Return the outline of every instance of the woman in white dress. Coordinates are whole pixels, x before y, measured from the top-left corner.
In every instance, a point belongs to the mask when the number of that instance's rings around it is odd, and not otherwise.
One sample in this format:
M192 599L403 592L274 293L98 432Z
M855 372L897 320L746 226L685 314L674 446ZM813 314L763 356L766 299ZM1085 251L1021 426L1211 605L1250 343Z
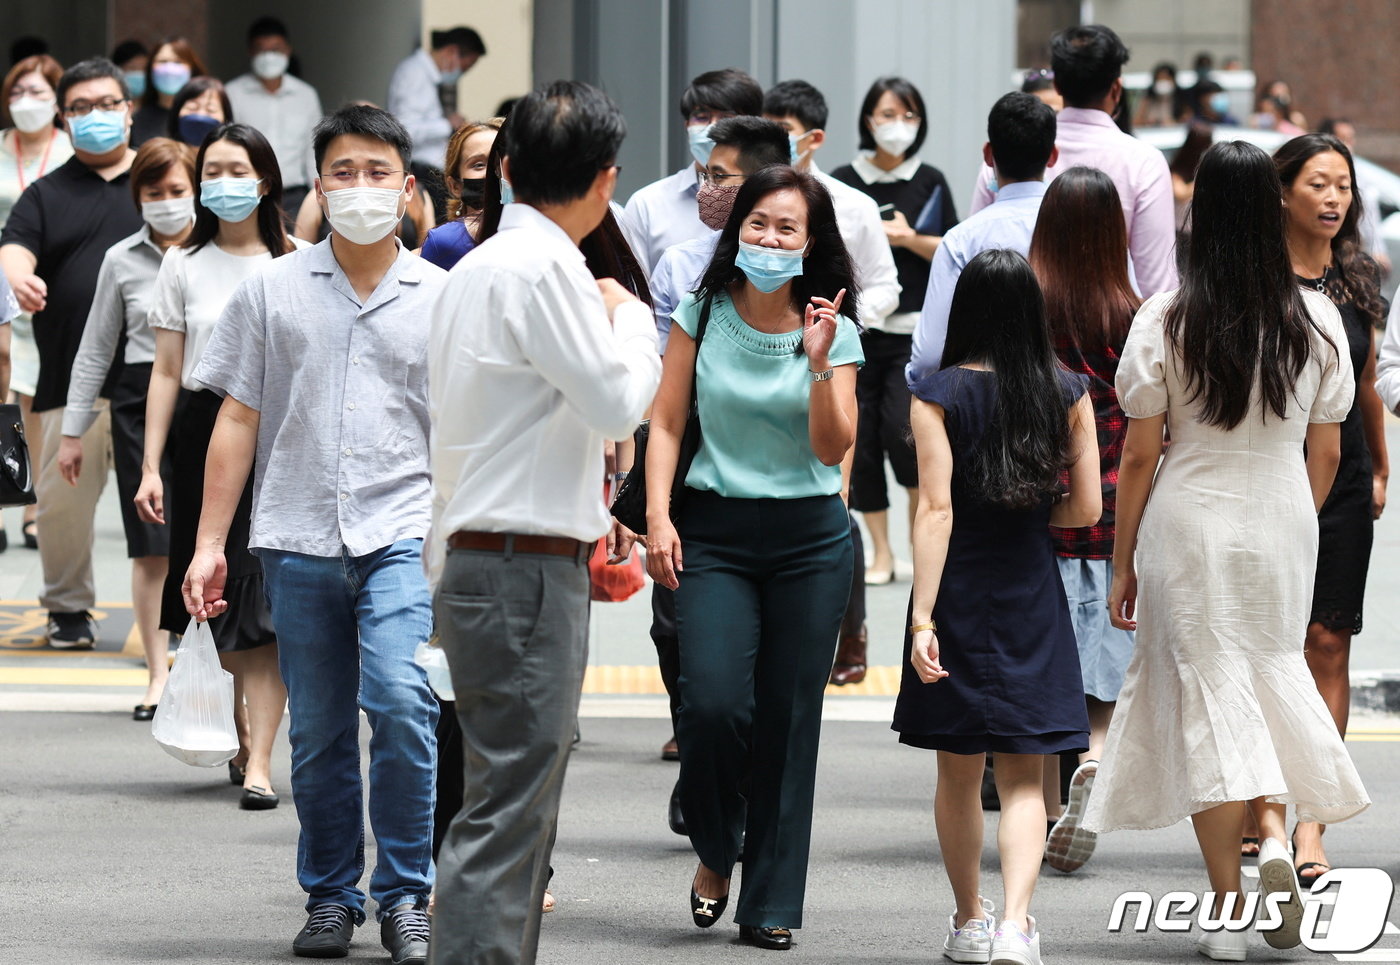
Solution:
M1326 296L1297 287L1287 252L1280 184L1266 153L1242 141L1214 145L1201 160L1193 203L1193 236L1181 289L1149 298L1135 319L1118 368L1117 391L1129 425L1120 472L1113 583L1108 601L1114 626L1137 630L1137 641L1085 823L1096 831L1166 827L1191 816L1220 914L1239 921L1240 864L1239 827L1247 806L1260 827L1260 890L1290 895L1282 904L1283 925L1264 934L1275 948L1298 945L1303 903L1285 843L1284 806L1296 805L1301 820L1338 822L1361 812L1370 802L1308 670L1300 642L1308 623L1318 538L1317 511L1330 489L1339 457L1339 426L1351 406L1354 384L1340 315ZM1244 961L1247 936L1240 930L1206 933L1197 948L1211 959ZM1158 470L1166 428L1172 445Z

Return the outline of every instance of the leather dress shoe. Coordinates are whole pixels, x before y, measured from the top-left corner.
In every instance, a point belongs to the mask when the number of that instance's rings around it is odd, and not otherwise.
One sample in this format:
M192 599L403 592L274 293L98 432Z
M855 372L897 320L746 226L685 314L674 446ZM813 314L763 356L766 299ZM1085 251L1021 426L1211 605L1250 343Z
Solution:
M137 704L133 710L132 719L136 721L151 721L157 709L157 704L146 705L144 704Z
M750 926L740 925L740 935L742 939L760 948L772 950L789 950L792 946L792 935L789 929L780 927Z
M688 834L680 803L679 782L674 787L668 804L668 827L676 834L683 836Z
M829 680L830 684L838 686L860 683L865 679L867 671L867 633L866 628L864 623L855 635L841 636Z
M693 921L696 926L702 928L711 927L723 914L727 905L728 895L715 899L701 897L692 887L690 894L690 901Z
M661 750L661 759L667 761L679 761L680 757L676 739L673 735L663 746Z

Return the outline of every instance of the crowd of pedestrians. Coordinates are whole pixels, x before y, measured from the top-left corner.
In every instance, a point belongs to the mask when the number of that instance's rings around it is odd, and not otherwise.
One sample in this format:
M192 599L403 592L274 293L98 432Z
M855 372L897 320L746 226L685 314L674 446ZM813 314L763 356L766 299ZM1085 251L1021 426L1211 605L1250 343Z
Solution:
M1400 407L1400 325L1386 311L1346 130L1306 135L1285 84L1265 85L1259 102L1289 139L1274 155L1195 127L1175 162L1121 130L1127 48L1109 27L1086 25L1055 34L1050 66L989 106L979 182L964 220L943 173L920 158L931 134L922 93L903 77L877 78L853 120L861 151L828 175L816 163L832 119L817 87L795 78L766 89L740 69L697 75L678 104L691 154L684 168L615 203L625 119L607 95L579 81L544 84L500 117L466 122L445 91L487 51L473 29L439 31L395 70L385 108L357 102L324 114L281 22L263 17L247 31L250 72L223 85L182 37L63 67L43 53L16 62L0 96L0 392L20 397L35 467L37 513L21 530L41 556L50 647L94 645L93 522L110 467L115 470L149 685L133 717L151 720L168 676L166 636L205 620L235 684L239 750L228 768L245 810L277 808L272 748L287 709L306 921L291 945L299 957L342 957L371 910L394 965L534 962L586 659L591 557L600 541L613 564L645 545L657 655L674 729L662 755L680 761L667 819L699 858L686 890L696 927L721 921L741 862L734 917L747 944L787 950L802 925L824 692L867 673L866 586L896 579L887 472L907 495L914 563L894 728L903 744L936 751L935 829L951 892L944 956L956 962L1040 965L1042 934L1031 904L1042 861L1070 873L1092 858L1099 832L1194 822L1219 918L1236 916L1243 857L1258 857L1261 888L1281 895L1283 924L1264 936L1278 948L1299 944L1304 889L1329 868L1322 833L1370 803L1346 751L1349 643L1360 630L1373 524L1386 504L1385 412ZM1138 124L1180 123L1189 108L1164 64L1136 109ZM983 895L980 874L987 784L998 801L1002 903ZM437 698L414 654L426 640L446 652L455 699ZM1244 960L1245 931L1207 933L1197 948L1213 960ZM1229 113L1200 76L1194 103L1216 124ZM367 789L360 782L359 717L371 724ZM366 813L378 855L364 891Z

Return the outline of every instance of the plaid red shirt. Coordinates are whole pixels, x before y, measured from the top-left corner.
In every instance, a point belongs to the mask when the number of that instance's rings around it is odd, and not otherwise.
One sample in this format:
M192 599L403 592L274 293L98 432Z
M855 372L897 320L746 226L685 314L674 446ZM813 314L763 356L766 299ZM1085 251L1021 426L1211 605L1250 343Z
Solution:
M1097 524L1077 529L1051 528L1057 555L1071 558L1111 559L1115 534L1116 510L1116 491L1120 458L1127 430L1127 419L1118 403L1114 382L1122 345L1110 346L1106 352L1084 352L1067 341L1056 344L1057 355L1068 370L1090 377L1089 394L1094 409L1100 458L1100 471L1102 487L1103 514ZM1061 473L1060 492L1068 490L1068 470Z

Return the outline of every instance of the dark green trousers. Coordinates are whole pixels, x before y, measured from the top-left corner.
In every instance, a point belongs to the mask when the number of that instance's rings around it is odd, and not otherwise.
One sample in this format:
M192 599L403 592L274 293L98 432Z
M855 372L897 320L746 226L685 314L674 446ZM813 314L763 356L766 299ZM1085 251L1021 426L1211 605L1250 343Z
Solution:
M679 525L684 565L676 595L680 655L678 740L681 754L680 793L687 829L702 864L728 877L743 844L744 861L735 921L744 925L797 928L802 924L822 702L850 589L853 554L848 513L837 495L794 499L736 499L691 490Z

